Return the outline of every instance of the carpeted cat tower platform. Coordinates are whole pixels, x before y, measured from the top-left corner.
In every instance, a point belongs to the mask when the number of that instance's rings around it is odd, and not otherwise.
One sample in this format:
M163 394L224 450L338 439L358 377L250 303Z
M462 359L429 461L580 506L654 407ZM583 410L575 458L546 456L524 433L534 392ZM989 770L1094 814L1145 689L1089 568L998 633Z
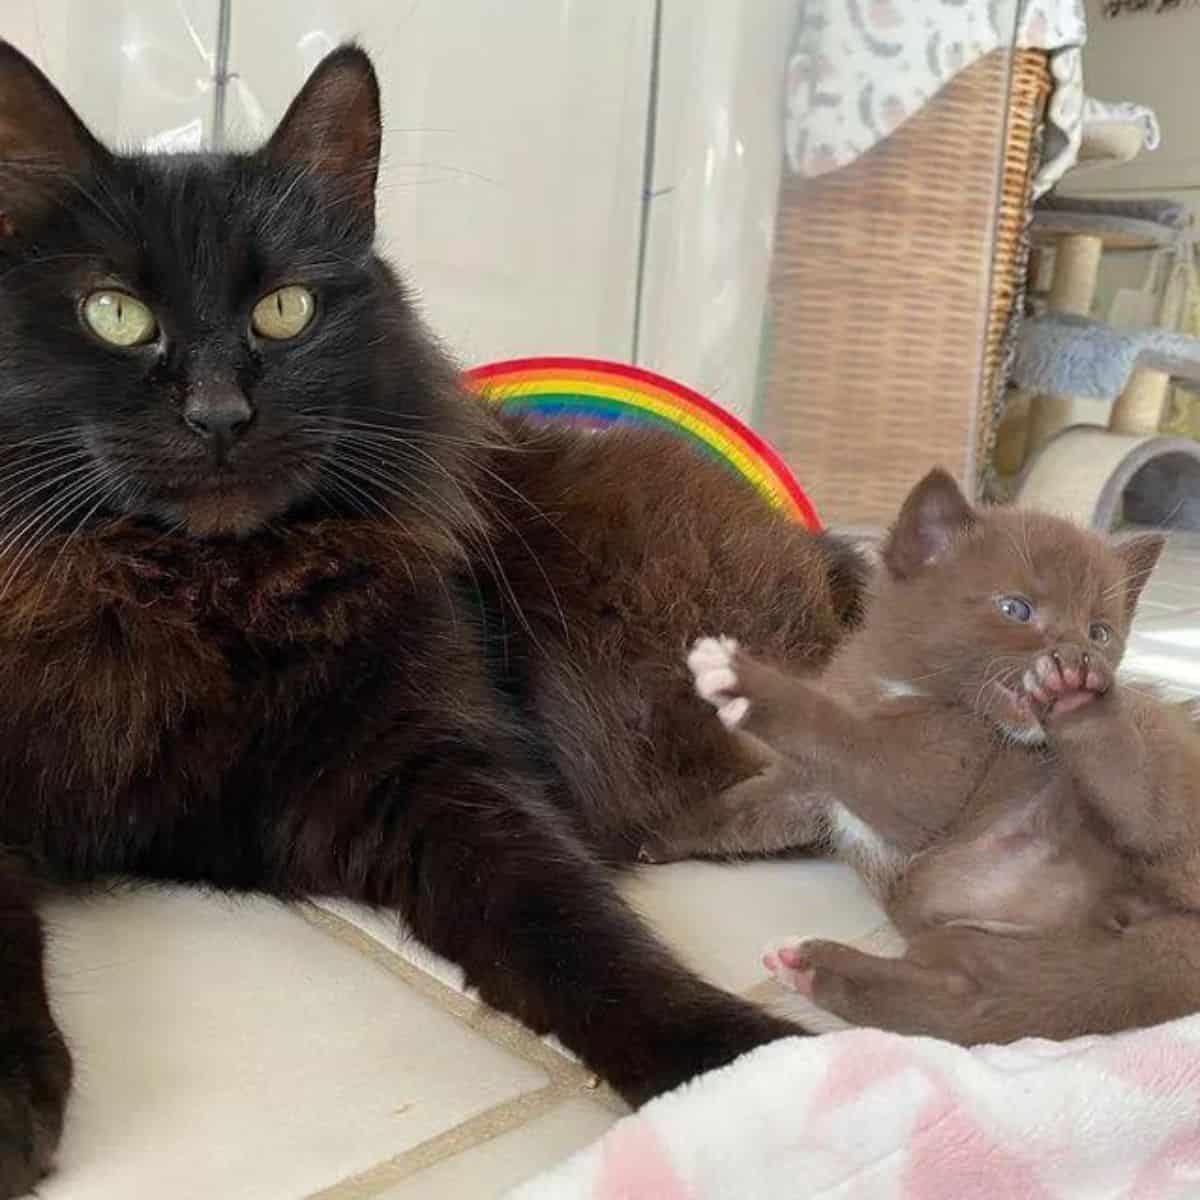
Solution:
M1200 384L1200 339L1158 330L1121 331L1099 321L1066 313L1050 313L1028 322L1021 331L1012 376L1019 387L1041 394L1082 397L1113 403L1108 426L1075 425L1061 430L1043 444L1026 465L1016 490L1022 504L1052 511L1107 532L1123 521L1166 528L1200 528L1200 442L1159 435L1170 379Z

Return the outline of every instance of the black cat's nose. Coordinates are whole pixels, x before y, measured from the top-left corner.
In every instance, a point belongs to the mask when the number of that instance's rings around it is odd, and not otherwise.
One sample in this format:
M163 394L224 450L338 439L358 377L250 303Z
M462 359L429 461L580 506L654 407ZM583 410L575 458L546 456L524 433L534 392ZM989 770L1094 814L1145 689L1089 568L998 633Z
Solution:
M182 414L183 422L190 430L210 443L219 451L227 450L244 435L254 419L254 410L243 393L235 388L216 392L197 392L190 395L185 403Z

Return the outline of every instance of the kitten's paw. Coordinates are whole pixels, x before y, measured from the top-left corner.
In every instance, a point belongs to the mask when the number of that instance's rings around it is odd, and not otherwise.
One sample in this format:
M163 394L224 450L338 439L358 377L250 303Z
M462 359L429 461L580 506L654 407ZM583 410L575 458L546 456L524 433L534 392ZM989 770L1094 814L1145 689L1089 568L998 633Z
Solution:
M805 949L813 939L792 936L773 941L767 945L762 954L762 964L783 988L808 997L812 995L815 969Z
M1076 647L1064 646L1051 653L1039 656L1032 667L1025 672L1023 683L1026 692L1032 700L1044 707L1050 717L1062 717L1078 711L1109 692L1113 682L1111 670L1102 659Z
M718 717L728 729L736 728L744 719L749 709L749 699L737 694L738 678L735 661L738 650L737 640L726 637L706 637L697 640L687 660L694 679L697 693L716 708Z

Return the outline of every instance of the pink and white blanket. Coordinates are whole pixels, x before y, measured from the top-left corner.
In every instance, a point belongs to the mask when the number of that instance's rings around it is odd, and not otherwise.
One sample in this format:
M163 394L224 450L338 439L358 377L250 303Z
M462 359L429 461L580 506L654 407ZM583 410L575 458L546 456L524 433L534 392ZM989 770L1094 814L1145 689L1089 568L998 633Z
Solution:
M1028 1040L1011 1046L964 1049L940 1042L862 1029L768 1045L645 1106L567 1162L510 1193L509 1200L798 1200L817 1197L845 1200L1118 1200L1193 1200L1200 1195L1200 1016L1146 1030L1063 1043Z

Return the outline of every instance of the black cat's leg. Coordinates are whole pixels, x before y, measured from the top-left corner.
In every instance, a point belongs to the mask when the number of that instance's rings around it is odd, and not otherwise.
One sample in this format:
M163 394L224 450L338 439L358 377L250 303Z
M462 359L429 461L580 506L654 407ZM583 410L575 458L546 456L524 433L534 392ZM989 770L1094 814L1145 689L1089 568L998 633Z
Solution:
M39 886L27 863L19 856L0 850L0 1197L25 1196L48 1171L62 1131L64 1110L72 1078L71 1057L49 1008L44 971L44 933L36 908Z
M380 906L398 908L418 940L463 968L467 981L491 1006L509 1013L538 1033L551 1032L633 1104L639 1103L758 1045L804 1031L706 983L682 966L639 920L615 890L609 874L576 839L533 778L515 768L496 746L466 745L461 732L428 743L420 768L377 785L358 818L362 828L348 841L344 825L331 838L344 849L330 857L310 830L300 840L314 848L305 890L337 892ZM327 864L339 861L336 878Z

